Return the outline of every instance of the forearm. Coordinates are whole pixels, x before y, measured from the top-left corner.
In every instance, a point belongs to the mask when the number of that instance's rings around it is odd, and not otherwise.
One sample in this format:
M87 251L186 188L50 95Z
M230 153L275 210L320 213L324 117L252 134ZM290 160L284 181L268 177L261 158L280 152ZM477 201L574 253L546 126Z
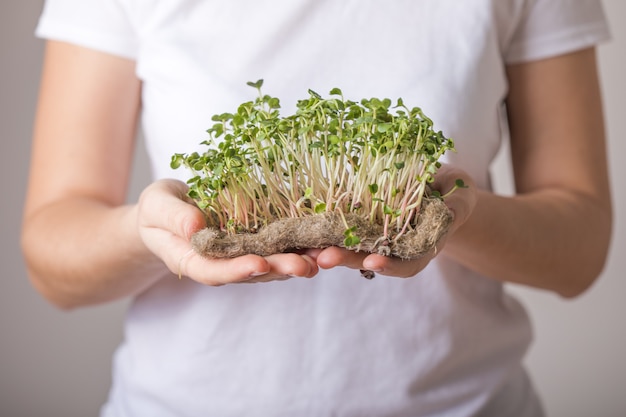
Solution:
M467 222L452 235L446 244L445 253L459 262L491 278L554 291L565 297L573 297L584 291L600 274L606 258L611 231L611 210L604 200L598 202L589 196L557 189L548 189L511 197L499 196L480 190L476 207Z
M22 246L30 278L36 288L50 301L61 308L68 308L105 302L136 294L143 290L166 272L166 268L143 244L138 234L136 210L135 206L110 207L95 200L77 197L58 201L43 207L25 218L22 237Z

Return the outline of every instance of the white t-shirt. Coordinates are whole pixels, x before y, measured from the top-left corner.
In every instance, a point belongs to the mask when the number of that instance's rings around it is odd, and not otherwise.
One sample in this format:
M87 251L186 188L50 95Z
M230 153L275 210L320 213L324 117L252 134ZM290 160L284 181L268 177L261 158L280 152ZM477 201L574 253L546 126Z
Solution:
M321 272L315 279L213 288L166 277L135 299L128 314L124 341L115 357L113 386L102 416L274 416L540 416L542 409L520 364L532 336L525 310L503 290L503 286L447 259L444 252L417 277L403 280L380 276L369 282L354 271L341 268ZM137 72L143 83L143 126L155 178L172 177L187 179L187 172L169 170L170 155L195 150L206 137L212 114L233 111L239 103L256 97L246 82L264 78L264 92L280 98L285 114L311 89L323 94L338 86L347 98L402 97L409 106L420 106L435 122L435 128L454 138L458 152L447 156L448 161L468 171L482 188L489 188L489 166L501 143L501 105L508 90L504 65L549 57L592 46L609 36L600 1L568 0L413 0L409 1L251 0L208 1L194 0L48 0L38 28L38 36L69 42L137 60Z

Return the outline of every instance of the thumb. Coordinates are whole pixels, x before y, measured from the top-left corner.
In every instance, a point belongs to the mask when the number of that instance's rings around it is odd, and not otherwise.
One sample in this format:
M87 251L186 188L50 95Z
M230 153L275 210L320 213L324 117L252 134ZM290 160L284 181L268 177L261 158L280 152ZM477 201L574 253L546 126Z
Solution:
M153 183L146 188L140 197L140 209L144 222L144 226L163 229L183 238L188 241L194 233L206 226L204 214L199 209L187 195L188 187L185 183L172 179L162 179Z
M460 169L443 164L435 176L435 181L430 185L433 189L438 191L444 198L445 205L454 213L454 220L450 230L453 232L465 222L471 214L477 202L477 189L474 181L468 173Z

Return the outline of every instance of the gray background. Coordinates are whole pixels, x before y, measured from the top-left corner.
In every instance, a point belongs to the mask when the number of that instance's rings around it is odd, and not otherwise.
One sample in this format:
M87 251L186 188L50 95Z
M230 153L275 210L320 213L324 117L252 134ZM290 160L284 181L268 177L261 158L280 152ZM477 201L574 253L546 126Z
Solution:
M42 4L41 0L1 0L0 5L0 178L1 205L0 228L0 388L0 417L55 417L96 416L101 403L105 400L110 379L110 362L112 353L122 336L122 324L126 301L67 313L55 310L36 294L27 281L18 244L22 205L27 176L31 129L38 85L43 44L32 35ZM625 115L626 95L624 76L626 72L626 3L622 0L604 0L614 38L612 42L600 47L599 54L607 120L616 217L614 240L608 264L601 278L591 290L573 301L565 301L545 292L516 287L511 287L528 308L534 322L537 339L528 356L528 366L543 397L550 416L626 416L626 279L626 226L622 215L626 209L626 190L620 181L626 177ZM497 188L504 194L512 192L506 147L494 167ZM140 148L130 200L147 182L147 160Z

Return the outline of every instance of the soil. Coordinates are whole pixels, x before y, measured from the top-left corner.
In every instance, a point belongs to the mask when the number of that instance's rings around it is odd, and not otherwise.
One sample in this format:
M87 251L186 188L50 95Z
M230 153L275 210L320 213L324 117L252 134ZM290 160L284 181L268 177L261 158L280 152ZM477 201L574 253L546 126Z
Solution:
M255 233L240 233L230 235L216 228L209 227L194 234L192 238L192 245L196 251L204 256L214 258L229 258L249 254L265 256L277 253L292 252L299 249L314 248L323 248L333 246L344 247L344 232L346 228L340 214L331 212L296 218L278 219L261 228ZM356 226L355 234L362 241L349 249L365 252L398 257L404 259L416 259L421 257L433 248L446 233L453 220L453 214L440 199L429 199L424 201L418 223L414 228L397 239L383 239L383 227L379 225L371 225L366 219L354 214L343 214L349 226Z

